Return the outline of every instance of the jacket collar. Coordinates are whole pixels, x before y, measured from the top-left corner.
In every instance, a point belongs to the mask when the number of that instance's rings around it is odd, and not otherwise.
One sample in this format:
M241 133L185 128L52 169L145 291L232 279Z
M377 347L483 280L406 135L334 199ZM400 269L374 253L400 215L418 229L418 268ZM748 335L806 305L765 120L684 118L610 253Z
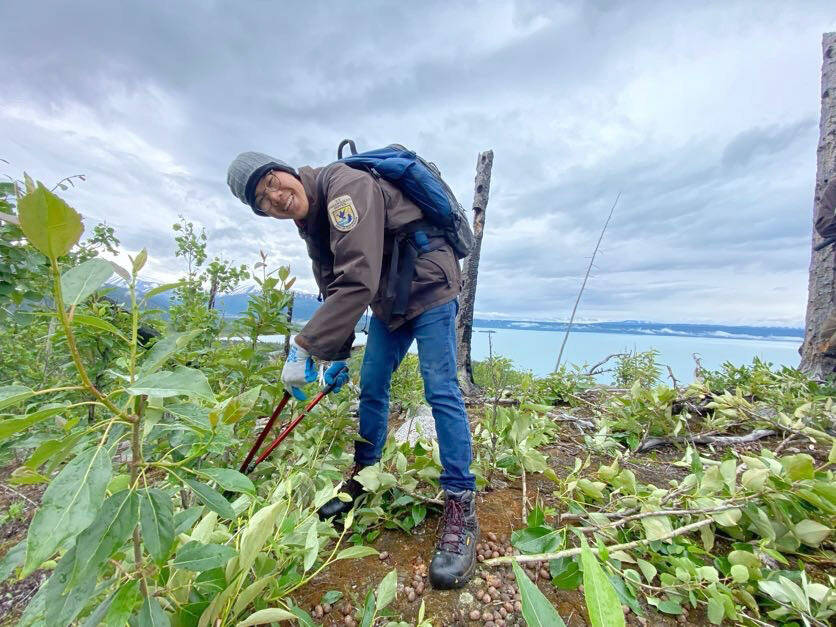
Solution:
M324 211L323 200L319 198L320 194L317 184L317 177L323 168L313 168L308 166L304 166L298 169L299 177L305 191L307 197L309 210L307 215L303 220L295 222L301 233L311 234L316 232L316 228L321 222L321 217Z

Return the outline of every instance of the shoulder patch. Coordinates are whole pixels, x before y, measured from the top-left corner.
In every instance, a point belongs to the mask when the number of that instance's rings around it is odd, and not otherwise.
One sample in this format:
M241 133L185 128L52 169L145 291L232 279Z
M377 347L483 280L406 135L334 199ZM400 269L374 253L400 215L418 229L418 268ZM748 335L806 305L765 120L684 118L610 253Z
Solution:
M345 232L352 230L359 221L359 217L350 195L343 195L330 200L327 207L328 217L333 227L340 231Z

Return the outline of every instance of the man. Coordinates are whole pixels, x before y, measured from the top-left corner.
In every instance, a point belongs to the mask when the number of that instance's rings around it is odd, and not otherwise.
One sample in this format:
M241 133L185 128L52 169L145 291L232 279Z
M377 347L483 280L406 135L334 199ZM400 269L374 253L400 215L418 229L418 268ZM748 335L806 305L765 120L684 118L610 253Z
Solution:
M345 383L334 376L343 369L353 341L355 325L369 304L373 314L360 377L359 434L365 441L355 444L355 466L343 490L352 498L348 503L333 498L318 511L322 520L345 514L363 494L362 486L354 477L362 468L378 462L386 439L391 378L415 338L417 345L426 398L433 411L443 467L440 483L445 492L445 505L439 541L429 569L432 586L443 589L464 586L475 568L475 547L478 530L475 503L475 479L470 471L471 441L466 412L456 377L455 324L460 286L460 268L451 247L428 228L424 234L421 210L392 184L339 162L325 168L300 167L298 171L284 162L261 153L244 152L231 163L227 183L235 196L260 216L294 220L310 256L323 303L293 341L282 374L283 384L298 397L299 388L316 377L312 358L332 363L325 373L325 383ZM419 252L407 282L400 281L404 246L415 246Z
M817 204L814 219L815 228L824 241L823 244L830 241L831 247L836 239L836 171L831 180L827 183ZM824 322L821 329L819 350L829 357L836 357L836 301L831 306L831 311L828 317Z

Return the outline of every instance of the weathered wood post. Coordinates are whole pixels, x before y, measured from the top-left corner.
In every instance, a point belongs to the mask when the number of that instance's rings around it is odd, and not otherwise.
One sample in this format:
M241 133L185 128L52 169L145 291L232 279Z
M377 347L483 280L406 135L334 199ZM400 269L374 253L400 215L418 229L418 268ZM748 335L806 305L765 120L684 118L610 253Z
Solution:
M486 207L489 200L490 182L493 159L493 151L489 150L478 154L473 207L473 228L475 241L473 251L463 262L463 285L460 301L460 308L457 320L457 375L464 396L473 395L478 390L473 378L471 358L471 343L478 270L484 228Z
M813 377L822 377L836 370L836 359L822 355L819 347L826 338L821 337L822 324L836 307L836 246L831 245L818 252L814 248L822 241L814 229L812 241L813 248L809 272L808 293L804 341L801 348L801 369ZM820 137L817 150L817 170L814 203L814 211L818 209L818 204L827 181L836 176L836 32L823 34L822 44L823 56L821 91Z

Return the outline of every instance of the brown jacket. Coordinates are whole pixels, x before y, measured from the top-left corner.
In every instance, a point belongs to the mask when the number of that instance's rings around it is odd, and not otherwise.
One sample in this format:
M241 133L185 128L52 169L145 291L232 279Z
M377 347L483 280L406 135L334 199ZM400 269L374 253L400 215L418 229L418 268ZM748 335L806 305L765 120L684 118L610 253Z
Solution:
M833 176L822 192L822 196L816 206L816 211L814 221L815 227L821 237L827 239L827 238L836 237L836 171Z
M322 168L301 167L298 172L309 201L309 214L302 223L297 222L300 235L305 241L312 261L313 272L324 301L297 337L298 344L321 360L347 359L354 337L354 328L368 305L380 320L388 320L385 290L395 234L408 224L422 219L422 211L389 182L376 179L368 173L339 163L329 167L319 190L316 179ZM447 243L440 247L418 256L405 315L392 317L387 326L392 330L427 310L455 299L461 289L461 276L458 261Z

